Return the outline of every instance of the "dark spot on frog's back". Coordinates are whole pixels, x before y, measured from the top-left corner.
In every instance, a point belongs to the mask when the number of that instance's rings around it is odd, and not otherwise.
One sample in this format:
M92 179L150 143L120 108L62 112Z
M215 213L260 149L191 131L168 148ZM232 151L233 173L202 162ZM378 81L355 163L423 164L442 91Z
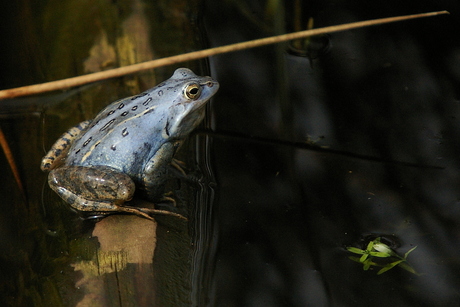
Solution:
M89 138L83 143L83 147L87 146L91 141L92 139L92 137Z
M107 129L115 120L116 119L112 119L104 125L100 130L101 131L103 131Z
M152 146L152 144L147 142L144 142L144 149L147 151L145 152L149 152L151 150Z
M65 196L65 201L71 205L75 203L77 196L78 195L72 194Z
M152 102L152 98L150 96L147 100L142 103L145 107L146 106L148 105L151 100Z
M110 146L110 148L111 150L116 151L116 144L115 146L114 144Z
M122 131L122 136L125 137L128 135L129 135L128 128L124 128Z
M118 105L118 109L122 109L125 105L123 103L120 103L119 107Z

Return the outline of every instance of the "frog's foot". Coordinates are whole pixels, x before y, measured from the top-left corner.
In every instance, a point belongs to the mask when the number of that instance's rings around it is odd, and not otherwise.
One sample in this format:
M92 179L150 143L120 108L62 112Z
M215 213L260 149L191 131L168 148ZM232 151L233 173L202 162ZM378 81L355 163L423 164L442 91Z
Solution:
M148 214L142 211L144 210L139 208L134 207L124 206L118 206L117 210L115 211L120 212L124 212L140 216L153 221L155 219Z
M141 210L134 207L125 206L121 206L113 203L101 201L88 200L72 192L61 187L59 187L54 189L57 193L62 198L73 208L79 211L88 212L97 212L103 215L106 215L121 212L125 212L130 213L141 216L150 220L154 220L151 216Z
M129 205L124 205L120 207L120 210L131 213L144 216L144 214L163 215L173 216L185 220L189 220L181 214L169 210L159 209L155 209L153 203L149 201L143 200L138 198L134 198L134 199L128 202ZM171 198L170 200L169 198L164 201L172 201L175 205L175 200ZM140 215L139 212L144 213ZM157 204L161 203L160 200ZM127 208L127 210L124 209Z
M67 202L75 209L79 211L88 212L97 212L103 215L107 215L119 213L127 213L136 215L154 221L154 218L148 214L167 215L177 217L181 219L188 220L187 218L177 213L165 210L152 209L148 208L140 208L120 205L108 202L88 200L83 198L82 197L62 188L57 188L55 191Z

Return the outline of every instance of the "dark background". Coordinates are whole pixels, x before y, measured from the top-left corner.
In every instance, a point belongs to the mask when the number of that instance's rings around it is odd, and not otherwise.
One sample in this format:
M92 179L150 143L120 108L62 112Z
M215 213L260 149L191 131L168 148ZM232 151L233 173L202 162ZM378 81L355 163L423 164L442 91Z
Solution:
M217 56L209 59L210 74L220 82L220 89L208 110L206 124L197 131L209 141L201 153L208 154L211 163L199 166L212 185L203 187L215 193L212 205L198 203L191 218L192 232L198 259L193 268L196 280L192 305L208 306L458 306L460 282L460 92L460 3L452 1L291 1L270 6L264 1L191 1L197 12L189 16L192 26L202 29L200 33L191 30L194 39L212 47L294 31L298 22L304 30L309 17L314 18L314 28L370 19L448 9L452 14L330 34L312 39L301 49L287 43ZM1 292L10 299L25 296L31 301L32 294L14 292L35 283L51 282L59 272L49 268L67 265L59 252L67 239L52 235L30 212L43 216L43 201L45 176L37 169L43 150L54 138L42 132L43 105L66 98L54 95L30 99L1 104L1 125L19 162L31 207L24 206L6 161L2 156L2 208L0 238L3 246ZM51 80L62 76L50 73L50 67L59 66L53 46L23 37L42 5L7 3L2 11L0 43L0 87L6 88ZM364 247L375 236L382 236L400 255L417 246L407 259L419 276L396 267L380 276L375 269L364 271L361 265L350 260L346 246ZM60 30L69 22L64 17L61 23L48 24L29 37ZM99 94L105 103L128 95L120 86L109 94ZM93 43L71 40L62 47L66 52L78 54L75 47ZM77 114L76 123L94 112L77 109L68 112ZM54 219L53 225L68 223L61 211ZM80 63L76 61L65 65L76 69L73 75L81 73ZM164 54L177 54L162 44ZM47 231L47 240L36 240ZM37 54L43 61L32 60ZM126 12L120 7L120 17Z
M360 305L431 306L457 306L459 299L459 224L460 220L459 135L460 102L459 97L460 65L458 1L354 1L300 1L302 25L310 17L314 17L314 26L319 27L383 17L448 9L452 15L441 16L331 34L312 41L306 57L301 57L286 44L212 57L212 72L222 85L214 101L211 114L216 132L223 135L214 139L212 153L218 185L218 201L214 207L216 253L210 269L212 277L211 306L356 306ZM267 17L267 10L261 1L230 3L208 1L205 18L211 46L215 46L267 36L274 33L277 22ZM386 237L401 255L413 247L418 248L407 258L420 277L397 267L377 277L377 270L363 271L362 266L349 259L345 246L365 247L369 239L378 235ZM291 3L274 11L287 32L292 31L297 8ZM325 151L302 149L303 145L312 143Z

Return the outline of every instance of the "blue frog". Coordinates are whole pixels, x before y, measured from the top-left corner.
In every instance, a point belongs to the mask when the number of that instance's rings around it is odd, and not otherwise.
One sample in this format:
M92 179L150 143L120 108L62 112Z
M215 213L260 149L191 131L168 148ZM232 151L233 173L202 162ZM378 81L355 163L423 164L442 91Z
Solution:
M173 156L184 140L204 117L206 104L219 88L218 82L209 77L198 76L188 69L179 67L171 78L140 94L113 102L101 111L93 120L85 121L72 128L61 136L42 160L41 169L49 172L48 181L51 188L76 210L102 213L125 212L135 214L152 219L148 213L179 215L163 210L140 208L122 205L127 201L131 200L137 187L157 196L165 179L167 170L175 161Z

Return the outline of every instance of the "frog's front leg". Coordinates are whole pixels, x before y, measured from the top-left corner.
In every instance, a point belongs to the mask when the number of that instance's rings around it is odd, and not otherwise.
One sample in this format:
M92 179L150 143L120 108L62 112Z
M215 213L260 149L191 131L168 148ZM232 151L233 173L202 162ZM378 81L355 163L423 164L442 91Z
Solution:
M180 142L167 142L162 145L156 152L154 156L148 161L144 168L142 179L142 184L145 188L148 196L153 200L164 199L164 184L168 177L168 170L173 162L173 158L177 150L181 144Z
M70 147L73 142L81 133L84 130L88 127L91 122L90 120L86 120L71 128L59 137L45 156L42 160L41 165L41 171L49 171L55 168L60 165L63 160L66 156Z

